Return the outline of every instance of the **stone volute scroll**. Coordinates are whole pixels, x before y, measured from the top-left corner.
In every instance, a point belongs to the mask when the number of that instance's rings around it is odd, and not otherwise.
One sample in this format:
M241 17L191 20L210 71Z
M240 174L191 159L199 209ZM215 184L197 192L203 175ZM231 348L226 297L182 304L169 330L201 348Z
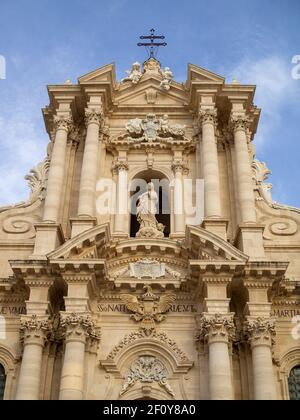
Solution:
M145 286L146 292L139 300L135 295L126 294L122 295L122 299L128 310L134 314L130 317L136 321L136 322L140 322L140 328L145 331L146 335L151 335L156 328L156 323L162 322L165 318L164 314L170 309L172 304L176 299L176 295L171 293L167 293L161 296L160 298L153 293L151 286Z

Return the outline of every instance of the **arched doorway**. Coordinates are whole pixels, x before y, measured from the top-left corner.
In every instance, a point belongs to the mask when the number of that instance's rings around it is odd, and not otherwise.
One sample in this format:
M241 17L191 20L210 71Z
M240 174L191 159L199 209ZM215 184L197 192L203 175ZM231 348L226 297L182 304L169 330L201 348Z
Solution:
M138 197L146 191L148 183L153 182L155 191L158 195L159 201L156 218L158 222L165 226L164 233L164 237L169 237L171 230L171 220L170 213L171 215L170 200L170 183L167 177L161 172L153 170L147 170L141 172L135 176L131 182L130 188L131 194L131 212L130 233L130 237L136 237L136 235L139 230L139 223L136 214L136 205Z
M300 365L298 365L291 370L288 380L289 390L290 400L300 400Z
M6 375L4 367L0 363L0 400L2 400L4 399L4 395L6 382Z

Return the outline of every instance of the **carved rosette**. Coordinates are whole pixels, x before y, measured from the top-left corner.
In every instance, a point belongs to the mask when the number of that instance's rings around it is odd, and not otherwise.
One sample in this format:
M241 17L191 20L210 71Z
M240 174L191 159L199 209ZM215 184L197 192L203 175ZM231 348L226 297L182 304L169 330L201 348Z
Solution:
M199 328L196 335L196 341L206 341L210 344L214 342L224 342L228 343L235 338L235 327L233 321L233 315L229 314L214 314L216 315L204 314L200 319L199 324Z
M96 330L94 321L91 318L89 314L77 314L73 313L71 314L61 313L61 318L60 325L67 342L68 341L83 341L83 342L93 346L100 341L100 336L97 330Z
M85 112L85 122L86 126L87 126L92 123L95 123L99 125L99 127L103 120L103 112L102 110L90 109L86 109Z
M73 128L73 118L70 116L54 116L54 121L55 131L62 130L64 130L68 132Z
M215 125L216 127L218 121L217 116L218 116L217 109L214 108L210 109L201 109L200 107L199 114L199 122L201 125L209 123Z
M36 314L31 316L23 316L20 321L20 328L21 340L24 345L31 344L36 344L44 346L52 330L52 324L50 320L43 317L38 317Z
M244 329L245 336L247 340L248 340L252 347L257 346L262 346L260 345L272 347L274 343L274 337L276 336L275 325L275 320L262 318L257 318L255 319L249 319L245 322Z
M167 380L168 378L168 373L165 367L162 362L155 357L151 356L143 356L136 359L131 366L129 372L125 377L125 381L120 392L120 396L124 395L128 390L130 388L134 386L136 382L145 383L147 384L152 383L158 383L161 387L165 389L167 393L173 397L175 397L174 391L172 389Z
M233 113L230 118L230 122L229 126L232 131L235 132L241 130L247 132L247 130L250 128L251 120L246 114L234 115Z

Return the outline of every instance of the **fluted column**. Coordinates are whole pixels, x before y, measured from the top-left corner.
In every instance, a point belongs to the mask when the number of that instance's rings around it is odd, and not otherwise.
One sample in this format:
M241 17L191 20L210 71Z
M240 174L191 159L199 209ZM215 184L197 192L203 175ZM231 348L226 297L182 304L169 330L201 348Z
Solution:
M99 158L98 154L99 148L99 131L103 116L102 110L91 109L87 109L85 113L87 130L81 175L79 194L78 217L95 217L95 192L96 188L98 164Z
M218 154L215 133L215 127L217 123L217 111L215 108L203 109L200 108L199 117L202 130L202 151L203 173L205 189L205 218L221 218L220 186L219 171Z
M277 395L273 366L272 355L272 340L275 335L275 324L273 320L260 318L252 319L254 318L249 318L245 325L246 335L251 345L252 353L253 374L254 396L255 400L277 400Z
M115 234L128 235L127 219L128 211L128 166L126 162L119 161L114 165L113 171L117 173L117 186L116 191L117 195L116 200L116 208L115 221L114 228Z
M68 134L72 126L72 118L69 116L60 116L55 116L55 121L56 133L52 153L48 178L43 220L44 222L57 223L60 209L63 187L65 172L66 151Z
M256 223L255 199L253 186L251 165L248 147L247 132L249 125L249 119L246 114L237 115L233 113L230 120L234 135L235 152L236 172L237 177L238 197L240 206L241 218L241 223Z
M174 190L173 200L174 200L173 204L174 216L174 225L175 234L183 235L185 231L185 224L184 201L184 192L183 175L184 167L182 162L174 162L172 168L174 172L175 177Z
M203 315L199 323L199 339L207 341L209 350L209 382L210 400L233 400L233 391L231 365L229 351L229 345L234 333L234 326L232 318L232 315L219 315L203 314Z
M49 332L50 326L49 321L42 317L40 318L34 315L32 316L24 316L21 320L21 333L23 340L24 347L20 372L16 396L16 400L39 400L41 377L42 362L43 350L47 334Z
M85 354L87 338L90 336L98 340L99 338L96 333L94 328L94 324L88 314L71 314L61 313L61 326L65 333L65 351L61 379L59 400L83 400L84 382Z

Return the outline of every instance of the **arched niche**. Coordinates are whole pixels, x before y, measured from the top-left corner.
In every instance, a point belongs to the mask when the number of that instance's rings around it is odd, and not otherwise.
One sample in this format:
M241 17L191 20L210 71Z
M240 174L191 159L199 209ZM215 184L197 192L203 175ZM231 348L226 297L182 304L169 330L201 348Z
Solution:
M300 366L300 347L294 347L287 352L282 356L280 358L279 362L280 366L279 375L284 400L291 400L290 393L290 379L292 371L298 366Z
M165 237L169 237L171 230L171 208L170 185L170 180L163 172L151 169L147 169L139 172L132 177L130 184L131 213L130 220L130 237L135 237L139 229L139 225L136 214L136 205L137 199L142 193L146 192L147 185L149 182L153 182L155 190L159 198L158 212L156 216L157 220L165 226L164 235Z
M114 379L112 380L106 396L107 399L118 398L122 400L150 399L171 400L182 400L186 399L182 384L184 380L184 376L191 368L193 364L175 342L162 332L148 337L142 337L143 333L138 332L127 335L112 351L106 360L102 360L100 364ZM131 369L134 363L142 357L155 358L164 368L166 372L167 386L162 386L156 381L152 381L148 383L144 383L138 380L123 393L122 390L126 376ZM174 392L170 393L169 384Z
M2 383L3 391L0 390L0 399L9 400L13 399L12 391L14 379L15 379L16 367L17 360L12 353L8 348L0 344L0 364L3 370L0 369L0 375L4 375ZM1 382L1 377L0 380ZM1 389L1 384L0 387Z

